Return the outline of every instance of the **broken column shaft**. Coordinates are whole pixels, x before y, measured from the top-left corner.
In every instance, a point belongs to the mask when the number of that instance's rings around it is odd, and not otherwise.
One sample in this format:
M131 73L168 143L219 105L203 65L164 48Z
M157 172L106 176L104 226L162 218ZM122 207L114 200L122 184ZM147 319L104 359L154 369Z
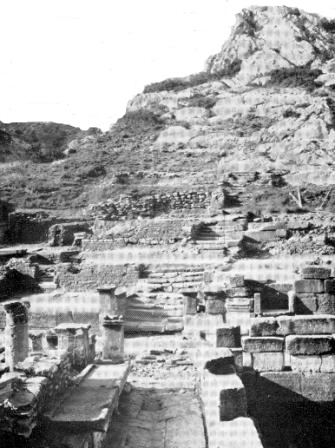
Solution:
M123 360L124 350L124 321L117 316L113 317L106 316L103 321L103 359L106 360L115 360L113 361Z
M11 371L13 371L15 366L18 362L24 361L28 355L29 347L28 324L28 305L21 302L12 302L4 305L4 309L6 314L5 341L5 357L6 363Z

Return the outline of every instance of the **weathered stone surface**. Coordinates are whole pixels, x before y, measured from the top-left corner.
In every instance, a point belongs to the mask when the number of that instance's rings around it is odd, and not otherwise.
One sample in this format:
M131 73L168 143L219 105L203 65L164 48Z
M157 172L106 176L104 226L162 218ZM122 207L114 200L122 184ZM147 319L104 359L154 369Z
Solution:
M241 343L241 339L240 328L239 326L233 326L225 325L225 326L216 330L217 339L216 340L216 346L219 347L224 347L233 348L240 347Z
M307 279L303 280L296 280L294 283L294 290L298 293L320 293L324 292L324 283L322 280L316 279Z
M236 275L231 277L230 278L230 284L232 288L240 287L244 287L245 281L244 276L240 275Z
M257 318L251 318L250 336L254 337L259 336L276 336L278 327L278 323L276 319L272 317L264 318L259 317Z
M321 356L317 355L303 356L305 355L292 355L290 360L291 366L292 371L297 372L320 372L321 366Z
M279 292L284 293L284 294L290 292L288 291L292 290L293 286L291 283L279 283L275 282L277 283L272 283L268 284L269 287Z
M332 336L324 335L288 335L285 340L285 346L287 351L292 355L316 355L330 353L335 353L335 341Z
M288 335L292 334L305 335L310 335L331 334L335 333L335 315L322 315L308 316L310 315L302 316L297 315L295 316L280 316L277 320L278 325L277 332L278 335Z
M284 367L284 356L282 352L266 352L264 353L252 353L253 369L260 372L269 371L282 371Z
M327 314L334 315L335 313L335 298L334 291L331 295L330 293L323 294L318 295L317 299L318 303L317 312L320 314Z
M313 266L307 266L302 269L302 275L303 279L326 279L330 277L331 275L331 270L332 269L321 266L311 265Z
M335 373L322 373L316 374L310 373L306 373L301 376L301 394L306 398L312 401L317 402L330 402L334 401L335 397Z
M279 402L298 402L303 400L301 393L301 378L302 376L300 372L294 372L287 371L283 372L260 372L257 382L257 394L256 399L260 399L262 394L267 399L272 399L274 404Z
M244 351L252 353L261 352L279 352L283 351L284 343L284 338L278 337L242 337L242 347Z
M312 293L295 293L295 298L294 309L295 313L300 314L312 314L316 312L318 308L318 304L317 295Z
M225 310L225 304L223 300L217 299L207 299L206 302L206 309L207 313L212 314L218 314L223 315L223 314Z

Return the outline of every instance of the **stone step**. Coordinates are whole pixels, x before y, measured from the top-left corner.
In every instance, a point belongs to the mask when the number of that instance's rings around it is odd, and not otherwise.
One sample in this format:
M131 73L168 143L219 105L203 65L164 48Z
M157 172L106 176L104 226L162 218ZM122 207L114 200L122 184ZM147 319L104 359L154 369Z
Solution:
M155 265L153 266L149 269L149 273L170 273L175 272L173 273L194 272L204 272L204 267L202 266L186 265L172 264L170 265Z
M49 292L54 290L58 288L58 287L55 282L51 281L44 281L39 283L40 288L45 292Z
M203 272L191 272L177 273L179 272L171 273L158 273L154 272L149 274L147 278L154 279L162 279L172 281L176 279L185 278L191 278L189 279L196 278L202 278L203 274Z

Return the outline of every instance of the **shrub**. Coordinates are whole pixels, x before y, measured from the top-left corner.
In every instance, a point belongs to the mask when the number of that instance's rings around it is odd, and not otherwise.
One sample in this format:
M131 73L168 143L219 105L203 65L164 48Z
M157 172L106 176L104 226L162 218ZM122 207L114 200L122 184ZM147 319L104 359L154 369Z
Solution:
M160 82L153 83L148 85L144 87L143 93L155 93L163 91L179 91L188 88L194 87L205 83L210 81L217 80L223 77L232 77L239 72L241 65L241 60L238 59L231 62L226 59L224 68L214 73L210 73L205 71L190 75L186 77L169 78Z
M284 111L283 116L285 118L289 118L291 117L298 118L302 115L299 112L295 111L292 109L288 109Z
M333 19L329 20L325 18L324 17L321 21L321 25L324 30L331 33L335 33L335 20Z
M265 86L273 85L283 87L302 87L311 92L316 89L315 79L321 75L322 71L318 69L311 69L310 64L303 66L299 67L285 68L275 70L270 73L271 79Z
M215 97L210 97L201 95L198 95L191 97L188 103L189 108L190 107L202 107L206 109L210 109L215 105L217 101Z

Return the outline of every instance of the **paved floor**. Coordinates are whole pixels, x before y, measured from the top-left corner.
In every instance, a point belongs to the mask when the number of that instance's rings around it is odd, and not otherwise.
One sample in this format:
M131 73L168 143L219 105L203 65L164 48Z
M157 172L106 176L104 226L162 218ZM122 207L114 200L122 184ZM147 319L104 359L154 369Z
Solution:
M124 391L119 402L119 413L113 416L113 421L106 446L112 448L206 448L205 434L201 409L197 394L197 371L189 360L186 351L157 350L158 341L157 339L156 350L138 355ZM160 342L167 342L162 337Z

